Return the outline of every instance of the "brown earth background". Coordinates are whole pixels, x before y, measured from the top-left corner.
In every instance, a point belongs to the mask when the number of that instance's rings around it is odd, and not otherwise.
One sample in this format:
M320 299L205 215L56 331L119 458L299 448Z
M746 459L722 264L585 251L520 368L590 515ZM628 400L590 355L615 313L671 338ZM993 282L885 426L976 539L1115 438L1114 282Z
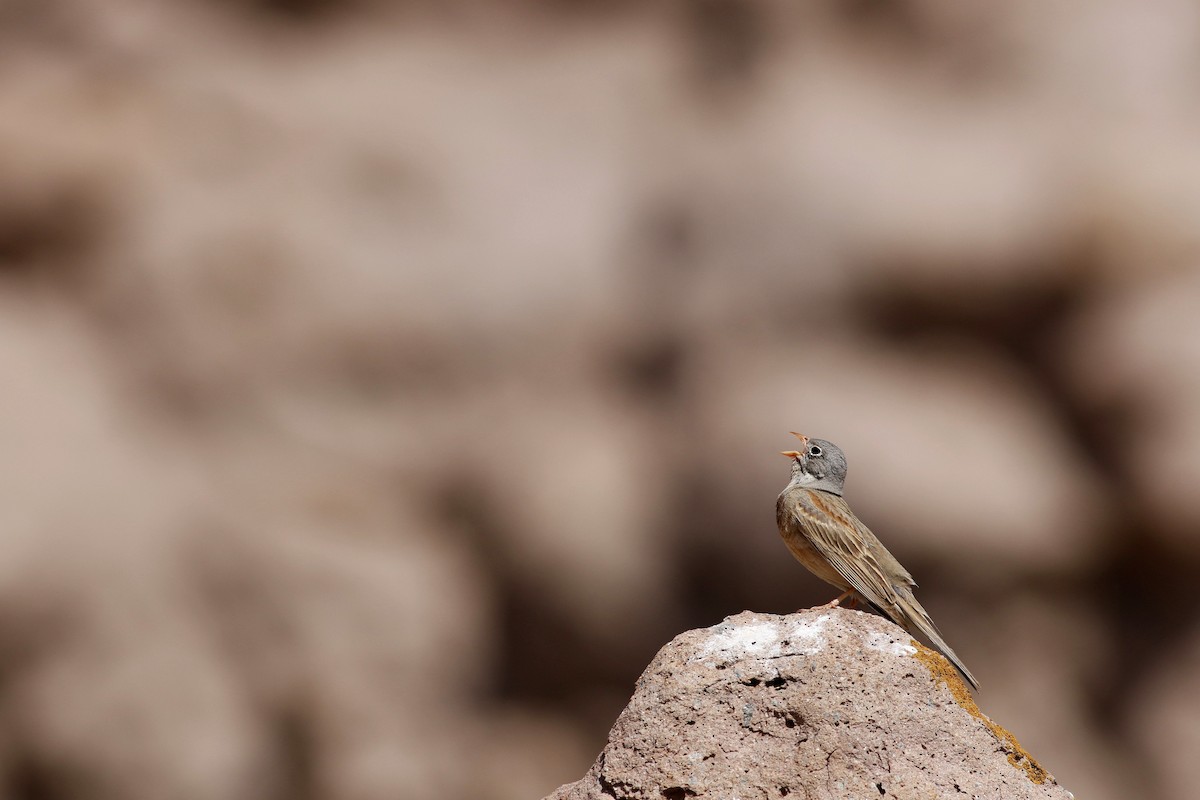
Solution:
M0 13L0 798L536 799L583 775L649 659L672 636L744 609L782 613L833 597L787 555L774 529L773 500L787 478L788 429L837 441L850 455L849 499L922 584L921 599L981 682L980 704L1080 798L1193 797L1200 707L1200 6L1180 0L974 3L933 0L413 3L376 0L6 0Z

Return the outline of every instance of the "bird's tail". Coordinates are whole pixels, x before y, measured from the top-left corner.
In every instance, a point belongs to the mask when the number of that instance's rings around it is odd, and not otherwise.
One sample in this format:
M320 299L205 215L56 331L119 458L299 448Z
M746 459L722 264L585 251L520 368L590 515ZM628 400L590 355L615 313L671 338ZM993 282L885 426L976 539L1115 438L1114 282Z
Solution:
M956 654L943 639L932 620L910 591L900 591L898 599L902 616L901 623L906 630L914 635L920 634L927 638L941 654L943 654L974 689L978 689L977 681Z

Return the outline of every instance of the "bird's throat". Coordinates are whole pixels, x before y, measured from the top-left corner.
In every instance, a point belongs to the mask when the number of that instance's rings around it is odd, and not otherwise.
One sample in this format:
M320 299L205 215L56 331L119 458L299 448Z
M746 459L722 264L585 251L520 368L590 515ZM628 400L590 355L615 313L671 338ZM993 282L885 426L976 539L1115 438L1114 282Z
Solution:
M838 483L827 478L819 478L806 472L801 472L793 477L789 486L793 487L826 492L840 497L843 493L842 488Z
M810 486L818 481L816 477L806 472L800 472L792 477L792 484L799 486Z

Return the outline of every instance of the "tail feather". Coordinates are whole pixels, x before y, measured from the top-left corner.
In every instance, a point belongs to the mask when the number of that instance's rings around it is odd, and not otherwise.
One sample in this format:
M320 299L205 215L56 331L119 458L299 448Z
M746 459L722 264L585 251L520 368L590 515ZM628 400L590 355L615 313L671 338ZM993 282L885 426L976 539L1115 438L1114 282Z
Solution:
M945 656L964 678L974 689L978 689L978 682L942 637L930 617L910 593L905 598L901 592L899 607L899 619L895 620L910 633L914 635L922 635L929 640L940 653Z

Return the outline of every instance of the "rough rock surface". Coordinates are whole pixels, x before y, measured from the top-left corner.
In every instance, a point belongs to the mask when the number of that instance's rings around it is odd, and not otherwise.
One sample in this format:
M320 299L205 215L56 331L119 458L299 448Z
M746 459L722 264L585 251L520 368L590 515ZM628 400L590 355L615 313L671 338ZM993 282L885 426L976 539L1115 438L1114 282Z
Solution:
M1014 737L982 714L956 673L941 656L913 641L902 629L879 617L855 611L814 609L784 616L743 612L711 628L688 631L664 647L639 679L634 697L613 726L607 746L584 778L557 791L546 800L581 800L585 798L803 798L1073 798L1019 744Z

